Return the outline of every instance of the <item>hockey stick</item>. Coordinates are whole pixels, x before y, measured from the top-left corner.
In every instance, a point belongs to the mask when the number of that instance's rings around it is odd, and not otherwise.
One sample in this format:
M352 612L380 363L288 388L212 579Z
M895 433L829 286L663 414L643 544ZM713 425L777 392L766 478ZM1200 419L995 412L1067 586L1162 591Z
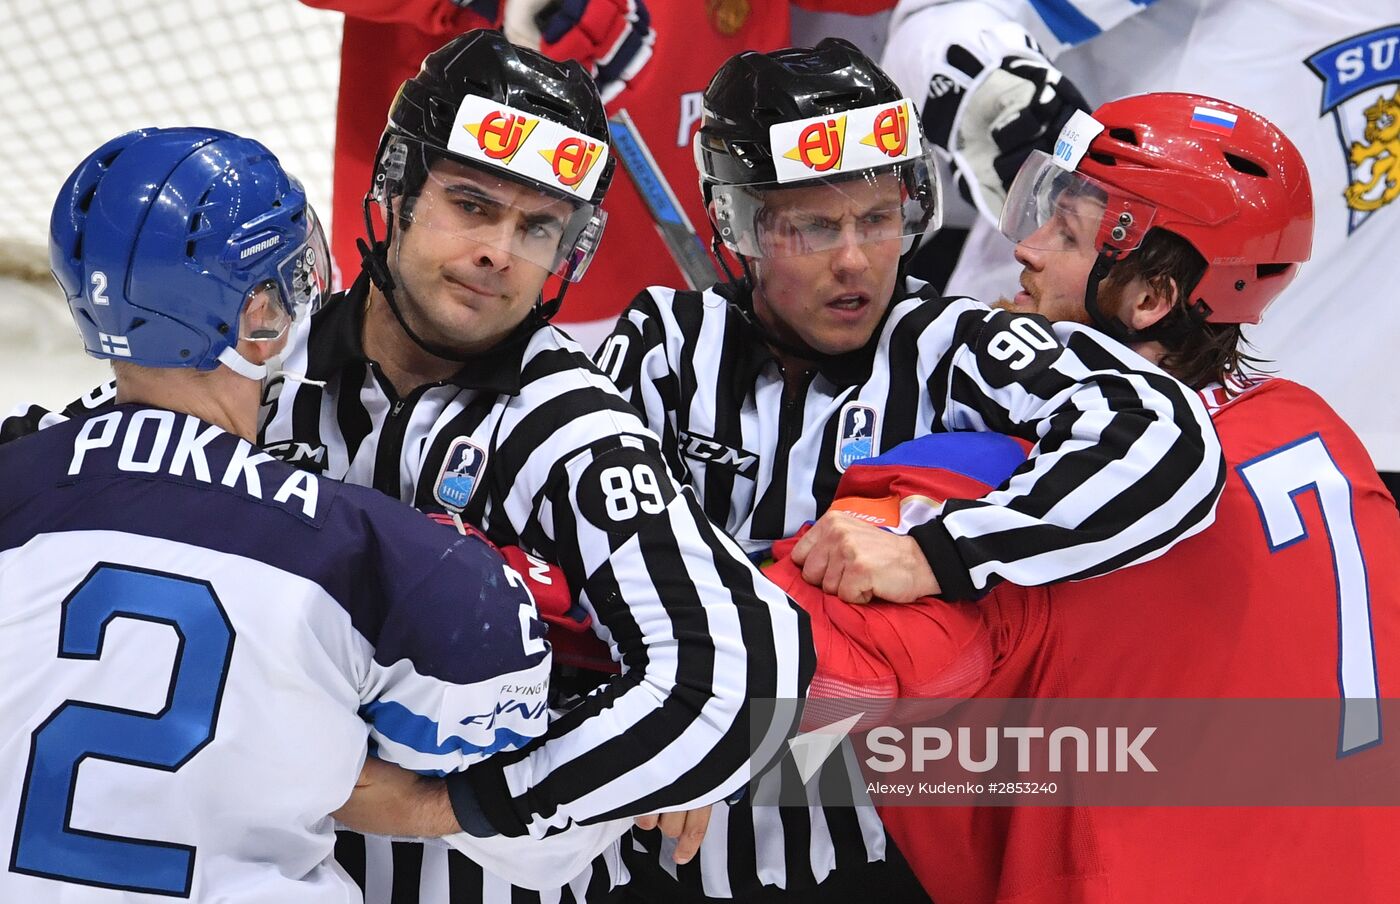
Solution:
M691 289L703 289L723 279L710 256L703 240L699 237L628 113L625 108L609 119L609 128L615 152L649 210L658 232Z

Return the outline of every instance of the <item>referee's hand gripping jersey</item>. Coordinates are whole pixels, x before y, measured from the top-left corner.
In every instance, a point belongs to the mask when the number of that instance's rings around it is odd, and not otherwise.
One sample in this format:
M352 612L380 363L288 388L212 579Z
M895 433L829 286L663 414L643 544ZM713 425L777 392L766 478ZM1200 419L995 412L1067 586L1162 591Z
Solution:
M1201 401L1181 385L1116 342L1087 329L989 309L971 298L940 298L902 272L921 234L939 224L939 191L911 104L881 70L850 44L830 38L813 49L741 54L727 61L708 86L694 152L719 255L737 258L742 277L697 293L655 287L636 297L596 359L658 434L671 467L699 494L705 513L755 556L825 512L846 466L914 437L940 431L991 430L1030 440L1033 453L995 493L948 505L939 517L910 532L946 600L971 600L1005 579L1027 586L1092 576L1150 558L1209 525L1224 478L1220 449ZM864 845L870 860L883 857L883 836L864 811L813 811L824 827L797 828L793 813L765 830L728 823L729 869L719 851L679 870L711 895L736 895L757 883L792 888L820 880L841 858L829 850L774 852L764 838L830 839Z
M528 593L489 545L434 524L394 501L277 462L252 446L262 380L294 321L311 307L328 279L327 246L301 187L259 143L210 128L133 131L104 144L78 166L56 199L50 235L53 267L89 354L115 362L120 403L0 447L0 658L4 664L0 843L10 856L0 879L0 901L29 903L173 899L343 903L359 893L331 861L332 813L350 798L372 738L380 758L418 771L453 772L542 734L550 654Z

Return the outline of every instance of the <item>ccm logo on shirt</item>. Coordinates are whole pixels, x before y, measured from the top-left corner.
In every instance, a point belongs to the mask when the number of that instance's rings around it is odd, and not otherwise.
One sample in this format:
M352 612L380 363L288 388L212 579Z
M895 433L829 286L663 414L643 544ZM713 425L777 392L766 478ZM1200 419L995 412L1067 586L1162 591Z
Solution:
M752 478L756 476L759 462L759 455L739 448L730 447L706 436L682 432L679 438L681 450L686 457L722 465L734 470L743 477Z
M262 448L269 454L278 459L301 468L319 472L325 469L326 463L327 448L323 445L314 446L306 443L290 440L266 445Z

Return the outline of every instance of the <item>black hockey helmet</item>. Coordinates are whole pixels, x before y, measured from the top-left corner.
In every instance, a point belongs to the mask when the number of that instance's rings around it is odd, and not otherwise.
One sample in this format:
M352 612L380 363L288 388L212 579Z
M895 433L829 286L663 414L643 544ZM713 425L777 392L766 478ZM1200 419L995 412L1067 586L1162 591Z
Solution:
M813 48L791 48L766 53L747 51L730 58L713 77L704 93L702 123L693 144L702 193L722 241L736 254L753 257L818 250L811 242L759 242L761 210L767 192L799 185L828 184L835 189L855 180L874 181L881 173L896 172L903 187L900 220L874 239L890 238L890 228L913 250L914 238L940 222L941 209L938 183L929 150L924 147L913 105L879 67L851 43L828 37Z
M533 189L550 202L566 201L568 213L548 241L533 247L518 241L506 250L573 282L581 278L601 235L605 217L599 206L611 181L617 161L610 155L606 114L594 82L577 61L557 62L533 50L511 44L500 31L481 29L460 35L426 57L419 72L402 84L390 108L388 122L376 154L371 199L382 206L387 224L389 201L402 196L394 226L429 223L435 228L470 230L471 223L453 219L445 210L428 211L418 197L437 162L451 160L503 185Z

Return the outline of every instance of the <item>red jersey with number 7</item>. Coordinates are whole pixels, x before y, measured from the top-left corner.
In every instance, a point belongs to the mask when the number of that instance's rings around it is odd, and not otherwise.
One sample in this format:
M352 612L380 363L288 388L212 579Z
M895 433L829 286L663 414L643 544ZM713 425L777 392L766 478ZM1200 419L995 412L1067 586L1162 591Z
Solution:
M1227 459L1228 477L1213 526L1152 561L1095 579L1043 588L1000 587L979 603L995 656L991 676L975 696L986 698L1336 698L1338 722L1315 739L1325 755L1392 756L1379 706L1367 707L1368 699L1400 696L1400 516L1358 438L1315 393L1288 380L1263 380L1228 401L1219 391L1205 393ZM886 825L933 898L943 904L1002 902L1283 902L1400 901L1400 807L890 807L881 809ZM908 630L891 629L900 642L887 663L917 644L922 619L911 611ZM884 617L899 617L898 607L884 607ZM1352 699L1343 722L1341 699Z

